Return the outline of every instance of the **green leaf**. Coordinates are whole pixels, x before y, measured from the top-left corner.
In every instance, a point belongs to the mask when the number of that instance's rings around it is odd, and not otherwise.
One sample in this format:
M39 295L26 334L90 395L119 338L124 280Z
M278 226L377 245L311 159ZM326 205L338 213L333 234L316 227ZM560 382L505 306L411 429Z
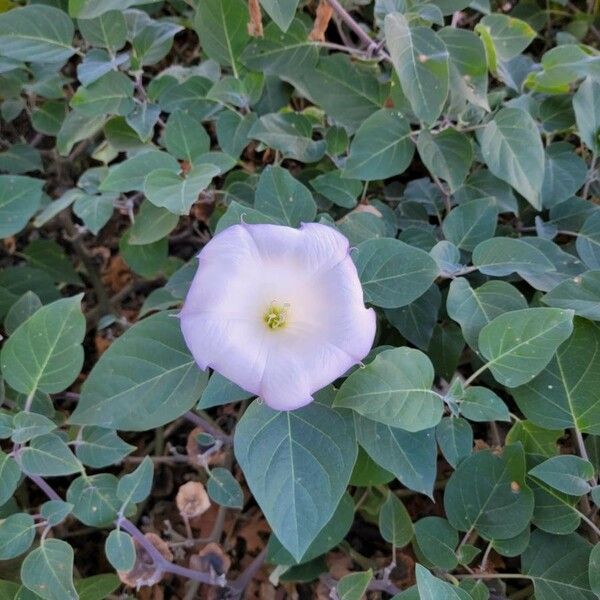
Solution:
M563 430L552 430L544 429L527 420L522 420L516 422L507 434L507 443L511 444L520 442L523 446L527 455L532 455L538 462L543 459L557 454L557 441L563 434Z
M453 192L460 187L466 178L473 160L473 147L469 138L464 134L452 128L447 128L436 135L432 135L427 129L422 129L417 140L417 148L420 156L429 171L449 184L450 191Z
M11 438L14 443L23 444L36 437L47 434L56 429L57 424L41 414L24 412L19 412L14 416L13 423L13 431Z
M114 474L103 473L90 476L84 474L73 481L67 490L67 500L74 505L73 512L76 518L86 525L94 527L104 527L111 523L117 516L117 512L122 506L116 493L118 481Z
M135 563L136 555L134 544L130 535L125 532L116 529L111 531L106 540L105 545L105 553L107 558L110 563L116 570L126 572L132 570Z
M79 579L75 581L75 587L80 597L80 600L104 600L118 588L121 583L115 574L109 573L88 577L84 579Z
M13 304L7 313L4 322L4 327L7 334L12 335L17 328L37 311L42 305L42 304L38 296L32 291L27 291Z
M43 181L24 176L6 175L0 175L0 238L7 238L21 231L40 206L41 202Z
M350 146L350 151L343 173L344 177L370 181L384 179L402 173L411 163L414 152L414 145L411 139L411 133L409 123L400 112L387 109L381 109L374 113L361 124Z
M527 308L527 302L521 293L510 284L502 281L490 281L477 288L473 289L465 278L455 278L451 283L448 294L446 307L449 316L460 324L462 332L467 343L476 350L478 349L478 339L480 330L495 318L505 312Z
M219 175L219 168L212 164L200 164L192 168L183 180L177 173L167 169L158 169L149 173L144 182L144 191L149 201L156 206L164 208L177 215L188 215L192 206L196 201L199 195L210 183L215 175Z
M437 276L439 271L437 264L426 252L395 239L386 238L369 240L359 244L352 257L356 265L361 282L363 286L366 301L385 308L398 308L411 303L427 291Z
M581 139L594 154L600 153L600 141L598 134L600 127L600 82L593 78L588 77L579 87L572 100L577 123L578 132Z
M471 600L472 597L465 591L456 586L454 586L439 579L434 576L425 568L417 563L416 568L417 587L421 598L426 598L429 600Z
M108 11L117 9L123 11L131 6L153 4L159 0L104 0L100 4L93 0L68 0L68 8L70 16L82 19L91 19L100 16Z
M136 431L151 429L176 419L192 407L200 395L207 381L207 374L200 371L185 345L177 320L168 313L159 313L136 323L114 342L95 365L82 387L80 400L70 420L75 425L98 425L103 427Z
M340 600L361 600L366 592L368 585L373 577L373 573L370 568L368 571L362 572L351 573L341 578L337 584L336 589L337 598Z
M144 201L141 206L139 211L136 216L135 221L130 230L129 241L130 245L144 245L153 243L167 236L178 225L179 217L168 210L156 206L148 201Z
M296 560L300 559L333 514L348 483L356 457L357 449L351 419L317 401L304 408L290 412L277 412L258 402L251 404L236 428L234 448L236 457L243 470L250 488L278 539Z
M115 201L119 198L116 193L109 193L90 195L82 193L76 200L72 210L84 223L87 228L96 236L107 223L113 214Z
M433 565L446 570L453 570L458 564L458 558L456 557L455 550L459 540L457 531L444 519L436 516L422 518L414 524L415 536L413 543L423 557Z
M100 183L99 191L112 192L143 191L144 187L144 182L147 176L154 171L160 169L166 169L175 173L179 172L180 168L179 164L175 158L164 152L152 150L138 154L110 168L107 177Z
M208 384L203 392L196 408L201 409L205 409L251 398L253 395L244 390L215 371L214 371L209 379Z
M589 563L589 577L591 588L593 592L597 597L600 596L600 544L597 543L593 548L590 554Z
M249 143L248 134L257 119L256 113L249 113L243 116L236 112L232 111L223 111L219 116L216 123L216 132L219 145L223 151L235 158L239 158L243 151Z
M385 16L385 35L390 54L403 91L417 117L430 125L439 117L448 94L449 82L449 53L443 41L433 30L427 27L410 25L405 16L399 13L392 13Z
M42 171L43 168L39 151L35 148L26 144L14 143L5 150L0 153L0 170L8 172L12 174L20 174L32 171Z
M352 248L365 240L376 238L382 238L386 236L386 225L383 219L379 216L359 209L360 210L352 211L339 220L336 225L339 231L347 237Z
M460 411L463 416L472 421L478 422L493 421L501 421L510 422L510 417L508 409L502 399L489 389L477 386L469 386L465 391L460 403Z
M484 16L475 28L479 33L483 29L485 29L493 42L495 53L502 61L507 61L513 59L523 51L532 41L536 36L535 30L526 22L511 16L502 14L492 14Z
M522 555L522 572L533 580L536 597L540 598L555 598L579 600L594 600L595 596L590 589L588 570L588 565L592 547L585 539L575 534L558 536L538 531L533 531L528 549Z
M21 578L24 585L45 600L80 600L73 583L73 565L74 555L72 547L64 541L56 539L47 539L26 557L21 567Z
M31 545L34 539L36 530L34 520L31 515L24 513L16 513L8 516L4 519L0 519L0 560L8 560L16 557L24 553Z
M592 463L577 456L567 455L552 457L536 466L528 472L529 474L546 483L552 487L568 495L581 496L590 492L591 487L588 481L594 477L594 469Z
M260 0L260 3L269 16L278 26L282 31L287 31L295 15L299 0Z
M3 317L12 306L22 295L28 291L33 291L40 299L44 303L51 302L60 297L52 279L43 271L26 266L19 266L0 270L0 317Z
M317 193L322 195L330 201L339 206L350 209L356 206L357 199L363 188L362 183L358 180L346 178L342 177L342 171L334 170L316 177L309 182Z
M351 408L363 416L393 427L398 427L413 432L431 428L439 423L443 412L443 404L440 396L431 390L434 376L433 368L427 356L418 350L405 347L382 351L370 364L351 374L342 385L334 400L337 407Z
M168 152L176 158L187 161L191 164L195 164L195 160L200 155L210 150L210 138L199 121L187 113L181 110L177 110L170 115L164 130L164 142Z
M550 362L536 378L522 386L515 389L513 393L519 407L527 417L537 425L549 429L576 428L583 432L600 435L600 328L582 319L575 319L573 334L558 350Z
M247 24L249 20L247 5L241 0L207 0L198 4L194 23L194 27L199 37L202 49L209 57L226 66L231 66L236 77L239 66L239 57L250 38L247 32Z
M544 179L541 193L543 207L549 208L574 196L584 184L587 173L587 168L583 159L575 153L575 149L571 144L564 142L555 142L546 147L546 153Z
M522 445L505 446L502 456L497 456L488 450L478 452L464 459L450 478L445 489L444 504L449 522L454 528L464 531L474 528L484 539L508 539L514 537L526 528L533 514L534 501L532 491L525 483L525 456Z
M131 502L136 503L143 501L149 496L152 486L154 469L153 462L147 455L133 472L123 476L119 481L116 493L120 501L125 505Z
M72 474L80 471L82 467L65 442L59 435L52 433L34 438L28 446L21 450L18 459L21 467L25 473L33 475L52 476L59 476Z
M481 198L461 204L453 209L446 217L442 225L443 234L448 240L463 250L473 251L478 244L493 237L496 229L498 210L493 198Z
M220 468L215 468L210 471L210 476L207 483L207 490L210 497L217 504L231 508L242 509L244 502L243 493L240 485L228 469Z
M42 518L46 520L49 526L56 526L64 521L72 511L73 505L67 502L60 500L50 500L43 504L40 509L40 514Z
M80 86L71 100L71 106L77 109L80 114L89 117L94 117L103 114L127 115L134 108L133 92L134 86L133 81L123 73L115 71L111 71L87 87Z
M82 282L62 247L52 240L37 239L30 242L23 251L23 255L32 266L45 271L54 278L55 282L65 283L82 286Z
M475 247L472 258L473 263L483 274L494 276L506 276L515 271L522 276L526 274L538 274L557 270L555 266L542 251L520 239L504 237L495 237L482 242Z
M135 446L126 443L118 437L113 430L92 426L87 426L83 428L79 442L76 447L76 454L78 459L84 464L93 468L102 468L120 462L126 456L135 450Z
M62 101L46 101L33 110L31 118L31 122L36 131L48 135L56 136L60 130L66 114L66 104Z
M127 125L132 128L143 142L148 142L151 138L154 131L154 127L158 121L161 111L158 105L145 102L140 104L136 104L134 108L125 118Z
M0 44L3 56L13 59L36 63L63 63L77 51L72 46L72 40L74 33L74 27L72 21L63 11L51 6L39 5L31 5L11 10L0 14Z
M471 427L465 419L454 417L444 417L436 428L436 437L441 450L448 463L455 469L460 461L471 454L473 446L473 432Z
M437 449L433 429L412 433L399 428L395 428L360 417L356 419L358 440L360 444L377 464L391 472L408 488L432 497L436 473L437 457Z
M82 294L71 298L61 299L41 308L29 319L19 326L5 344L0 355L0 361L5 379L14 389L28 395L38 389L48 393L56 393L62 391L72 383L79 373L83 364L83 350L81 346L85 332L85 322L80 306Z
M378 523L380 532L383 538L390 543L396 548L401 548L407 545L411 541L414 532L411 517L401 501L390 491L380 510Z
M381 467L359 446L358 457L353 469L352 475L350 481L350 485L354 485L362 487L368 487L388 483L394 479L394 475Z
M489 361L488 366L497 381L508 387L516 387L532 380L549 363L557 349L573 332L573 311L548 308L533 308L505 313L497 317L482 329L479 335L479 347L482 355Z
M108 49L113 55L124 46L127 40L127 26L126 21L121 10L110 10L92 19L79 19L78 24L79 30L88 43L94 46Z
M555 287L548 293L544 295L542 299L544 303L550 306L558 308L569 308L573 309L576 315L592 320L600 321L600 270L596 271L588 271L571 279L567 279Z
M18 464L13 458L2 452L0 452L0 481L2 481L2 488L0 488L0 506L1 506L10 500L16 490L21 478L21 470Z
M539 132L537 127L531 116L523 110L516 108L502 108L485 127L480 140L482 155L491 172L500 179L508 183L529 201L534 208L541 209L541 192L544 179L544 151Z
M576 248L579 255L588 268L593 269L600 269L600 211L594 211L585 221L579 232L576 242Z
M312 127L310 122L305 116L294 113L275 113L265 115L256 120L248 133L248 138L255 139L281 152L285 158L291 158L303 162L316 162L321 159L325 151L325 144L324 140L312 141Z
M66 156L70 153L73 146L78 142L93 136L101 130L108 117L104 114L86 115L76 110L72 110L67 115L63 122L59 131L56 135L56 140L57 148L61 156Z

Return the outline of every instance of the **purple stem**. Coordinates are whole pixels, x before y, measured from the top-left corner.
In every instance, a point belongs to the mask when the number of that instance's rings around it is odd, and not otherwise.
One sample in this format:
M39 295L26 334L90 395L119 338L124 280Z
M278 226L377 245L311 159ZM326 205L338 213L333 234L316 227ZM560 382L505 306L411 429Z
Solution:
M226 434L214 426L208 421L190 410L183 415L186 419L195 425L202 428L215 438L220 440L224 443L230 445L232 442L232 437Z

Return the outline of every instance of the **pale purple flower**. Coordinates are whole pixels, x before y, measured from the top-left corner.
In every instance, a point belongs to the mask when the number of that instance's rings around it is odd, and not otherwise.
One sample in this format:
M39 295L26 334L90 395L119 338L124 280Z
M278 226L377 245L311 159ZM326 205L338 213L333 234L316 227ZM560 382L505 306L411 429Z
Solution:
M296 229L284 226L242 224L229 227L214 237L199 254L199 265L180 315L182 333L196 361L202 369L210 367L249 392L261 397L271 407L278 410L292 410L312 402L312 394L338 378L367 355L373 343L376 326L375 311L364 307L362 287L349 253L349 242L344 236L329 226L311 223Z

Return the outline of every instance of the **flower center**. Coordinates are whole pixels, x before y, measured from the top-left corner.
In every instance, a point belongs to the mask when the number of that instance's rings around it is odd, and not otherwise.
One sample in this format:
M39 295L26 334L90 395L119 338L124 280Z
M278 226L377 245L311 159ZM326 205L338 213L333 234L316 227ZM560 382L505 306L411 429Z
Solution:
M289 304L278 305L272 302L263 315L263 320L268 329L275 330L285 327L288 315Z

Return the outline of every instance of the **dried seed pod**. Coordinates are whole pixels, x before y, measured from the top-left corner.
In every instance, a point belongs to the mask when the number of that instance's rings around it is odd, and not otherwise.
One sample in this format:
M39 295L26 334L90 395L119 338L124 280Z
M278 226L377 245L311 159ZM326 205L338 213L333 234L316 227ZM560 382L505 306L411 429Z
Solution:
M250 20L247 25L248 35L255 37L263 37L263 31L262 18L259 0L249 0L248 5Z
M197 554L190 557L190 567L197 570L217 576L222 576L227 573L231 565L231 560L218 544L214 543L209 543Z
M202 483L191 481L182 485L179 489L176 498L176 504L181 515L185 519L190 519L199 516L208 510L211 504L207 493Z
M138 540L134 540L134 544L136 555L134 566L130 571L118 571L118 576L122 583L131 587L138 589L145 586L150 586L154 585L162 580L164 573L161 569L156 566L152 558L149 554L141 545ZM145 536L167 561L173 561L173 555L170 550L168 544L157 535L153 533L146 533Z
M327 0L320 0L319 4L317 8L316 17L312 30L309 35L309 39L313 41L325 41L325 33L333 14L333 9Z
M212 443L208 443L202 438L207 437L211 437L202 427L197 427L192 430L188 436L186 446L186 451L191 463L201 467L205 465L207 466L222 465L225 457L225 452L220 441L213 439Z

